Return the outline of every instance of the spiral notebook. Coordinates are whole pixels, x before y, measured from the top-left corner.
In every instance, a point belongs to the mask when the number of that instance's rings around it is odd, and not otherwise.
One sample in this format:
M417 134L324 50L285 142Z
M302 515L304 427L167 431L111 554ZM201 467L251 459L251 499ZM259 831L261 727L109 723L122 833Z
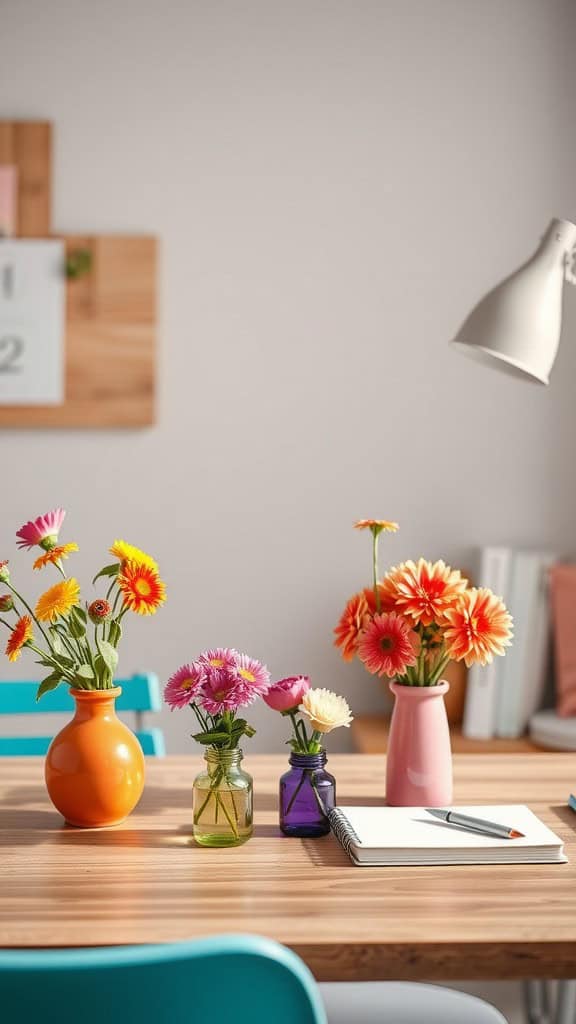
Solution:
M526 805L476 806L457 807L459 812L513 827L524 834L524 839L500 839L469 831L458 826L440 821L429 815L423 807L336 807L328 814L333 833L355 864L361 866L505 864L553 864L566 862L562 840L543 823Z

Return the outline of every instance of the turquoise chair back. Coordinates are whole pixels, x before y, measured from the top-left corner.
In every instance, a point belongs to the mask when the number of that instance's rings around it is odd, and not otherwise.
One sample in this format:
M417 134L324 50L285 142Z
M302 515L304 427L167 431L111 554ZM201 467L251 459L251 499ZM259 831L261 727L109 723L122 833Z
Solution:
M159 728L143 729L143 713L162 710L162 702L159 680L155 674L142 672L127 679L116 680L116 684L122 688L122 693L115 703L118 711L136 712L136 735L146 756L162 756L166 753L163 732ZM74 702L67 685L63 684L44 695L40 701L36 702L37 682L0 682L0 716L25 714L62 713L69 715L74 711ZM21 756L44 755L49 747L52 737L47 735L0 737L0 756Z
M309 970L292 951L268 939L248 935L222 935L195 942L161 945L64 950L0 950L0 1012L2 1021L35 1024L41 1021L56 1021L60 1024L161 1024L307 1024L327 1024L318 989Z

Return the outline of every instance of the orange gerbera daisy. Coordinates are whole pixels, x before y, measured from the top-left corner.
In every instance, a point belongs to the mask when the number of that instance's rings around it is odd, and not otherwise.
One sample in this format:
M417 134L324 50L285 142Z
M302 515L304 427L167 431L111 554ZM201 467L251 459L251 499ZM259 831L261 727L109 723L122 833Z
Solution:
M457 606L446 611L445 619L447 626L444 631L444 636L447 652L454 661L464 660L467 667L475 663L482 665L492 662L494 655L504 655L506 647L510 645L512 637L512 618L501 599L486 588L471 588L464 593Z
M350 598L334 631L335 636L334 645L341 649L342 659L350 663L356 655L358 646L359 634L371 620L376 612L376 602L373 588L365 588L364 590L354 595ZM379 591L381 610L386 610L384 589L379 583Z
M10 634L7 644L5 652L8 658L11 662L15 662L20 656L23 646L33 639L32 621L29 615L25 615L19 619Z
M360 636L358 646L358 656L370 673L391 678L404 675L407 668L415 664L417 660L416 651L419 640L418 636L410 627L408 620L394 612L375 615Z
M33 569L40 569L49 564L56 565L62 558L67 558L70 552L79 551L77 543L72 542L66 544L57 546L47 551L34 562Z
M383 520L369 519L362 519L354 522L354 529L370 529L374 534L378 534L382 532L398 532L399 526L396 522Z
M122 593L125 607L138 614L143 615L153 614L166 601L166 589L156 570L149 566L131 561L122 563L121 571L117 578L118 586Z
M400 613L410 616L415 624L429 625L443 622L447 611L455 605L467 587L467 581L458 570L453 570L441 560L432 564L421 557L416 565L411 559L392 569L383 580L384 604L388 608L392 607Z

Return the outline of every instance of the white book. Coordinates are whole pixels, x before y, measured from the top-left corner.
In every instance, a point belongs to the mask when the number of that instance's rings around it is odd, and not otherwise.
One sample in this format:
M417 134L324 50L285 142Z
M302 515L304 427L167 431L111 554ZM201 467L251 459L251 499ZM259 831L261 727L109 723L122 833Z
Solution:
M526 805L477 806L451 808L463 814L477 817L511 827L523 833L523 838L501 839L466 830L460 826L440 821L432 816L422 807L374 807L368 806L336 807L329 815L333 833L357 866L452 865L483 864L550 864L566 862L562 840L545 825Z
M491 664L484 666L474 665L469 669L463 723L463 735L474 739L491 739L495 734L498 693L498 679L501 666L501 658L494 658ZM504 547L487 547L482 549L477 583L478 587L488 587L507 604L512 556L512 550Z
M539 567L536 592L528 628L528 641L529 645L524 680L518 694L518 699L513 708L513 719L512 724L516 735L522 735L526 730L534 713L542 707L550 671L552 638L549 575L549 571L556 560L555 556L548 554L542 554L539 559Z
M512 581L508 606L514 621L514 635L512 643L503 659L499 679L496 730L497 736L511 738L522 735L531 716L526 711L538 697L545 684L545 663L548 641L548 627L547 594L545 584L547 570L554 560L552 554L541 552L519 551L514 554L511 577Z

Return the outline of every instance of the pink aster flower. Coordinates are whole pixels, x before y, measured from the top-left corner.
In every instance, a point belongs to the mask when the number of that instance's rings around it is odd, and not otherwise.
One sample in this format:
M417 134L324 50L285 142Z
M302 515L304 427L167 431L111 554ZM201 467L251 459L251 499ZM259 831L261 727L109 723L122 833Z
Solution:
M37 545L49 548L54 546L57 542L59 532L66 514L64 509L58 508L24 524L17 532L18 542L18 547L29 549Z
M303 696L310 688L310 681L308 677L300 675L286 678L275 683L263 697L266 704L272 709L282 713L297 708L301 703Z
M249 688L254 696L262 696L269 691L271 684L271 680L270 673L267 668L258 661L244 654L237 655L235 668L233 670Z
M408 667L414 665L417 660L415 650L419 639L404 617L394 612L376 615L360 635L358 647L358 656L370 673L391 678L403 675Z
M166 685L164 692L164 699L172 710L182 708L190 704L199 694L205 679L203 667L197 663L190 663L182 666L171 676Z
M237 651L231 648L216 648L204 651L198 658L198 662L210 669L230 669L235 667L239 656Z
M203 708L211 715L216 716L225 711L236 711L239 707L248 705L254 700L256 695L250 688L233 670L221 669L212 669L206 673L201 692L200 702Z

